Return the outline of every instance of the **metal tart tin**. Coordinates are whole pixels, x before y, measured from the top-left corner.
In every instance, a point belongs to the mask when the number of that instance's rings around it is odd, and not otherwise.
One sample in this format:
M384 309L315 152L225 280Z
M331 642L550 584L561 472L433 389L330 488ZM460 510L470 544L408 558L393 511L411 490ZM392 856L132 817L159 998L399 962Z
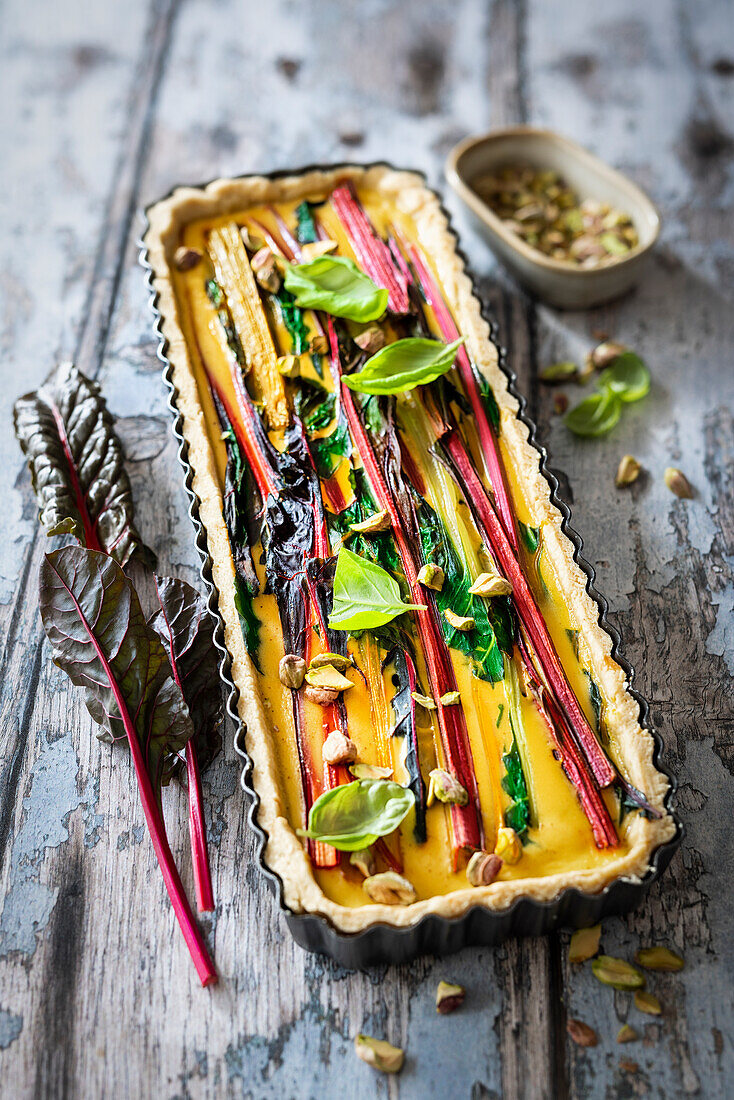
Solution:
M536 425L527 414L525 398L516 390L516 377L507 365L505 349L497 342L496 325L482 302L482 314L498 350L500 367L507 377L509 390L519 402L519 416L529 429L529 440L538 452L539 468L549 485L550 499L562 514L562 529L575 547L574 559L587 576L586 590L599 606L599 622L612 639L612 656L626 673L630 693L640 706L640 724L650 732L654 741L653 764L670 781L664 804L676 824L675 836L651 852L649 872L638 881L618 879L597 894L588 894L571 887L545 903L522 897L506 910L493 911L477 905L458 918L450 919L431 914L403 929L379 922L356 934L339 933L327 919L317 914L295 913L284 904L282 880L267 867L264 858L267 836L258 821L260 799L252 783L252 764L246 749L246 728L237 711L238 691L231 674L231 659L224 642L224 624L218 609L218 593L212 578L212 563L205 529L199 516L199 501L193 490L193 476L170 362L147 250L141 238L139 260L146 273L149 298L168 397L189 506L188 510L195 532L195 544L202 561L200 573L208 593L208 607L215 621L214 643L221 655L220 674L227 691L226 709L235 726L234 749L243 761L240 783L249 801L248 819L256 840L256 852L263 874L274 891L293 938L303 949L328 955L343 967L354 969L377 964L402 963L423 954L448 955L471 945L496 945L514 936L537 936L562 927L578 928L598 923L602 918L630 911L643 901L652 883L660 877L681 842L685 829L673 809L676 781L660 763L663 746L661 738L649 724L649 703L631 686L635 671L620 651L620 634L607 619L608 603L596 588L594 568L582 556L582 540L570 523L570 510L558 494L558 481L547 465L547 451L536 440ZM394 165L384 161L367 163L321 164L255 175L272 180L314 171L382 167L398 170ZM456 251L470 276L475 296L481 301L470 268L457 240ZM447 209L440 207L456 240ZM148 207L143 213L146 233ZM179 185L160 198L168 198ZM427 187L424 173L418 173Z

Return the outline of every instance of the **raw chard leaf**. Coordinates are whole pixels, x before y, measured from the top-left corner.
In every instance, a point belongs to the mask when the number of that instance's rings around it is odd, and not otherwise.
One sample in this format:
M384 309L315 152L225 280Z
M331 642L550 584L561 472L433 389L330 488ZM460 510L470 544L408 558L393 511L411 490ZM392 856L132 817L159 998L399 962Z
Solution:
M415 805L415 799L411 790L389 780L358 780L351 783L338 786L323 793L314 803L310 810L307 830L298 830L300 835L328 844L342 851L356 851L370 846L380 837L390 834L397 828Z
M318 309L335 316L359 322L367 322L381 317L387 307L388 291L380 288L351 260L345 257L324 255L306 263L288 266L285 271L284 281L286 289L293 294L297 305L302 308Z
M448 345L436 340L412 337L389 344L367 360L359 372L342 377L344 384L358 392L383 395L401 393L432 382L451 369L458 349L463 343L463 339L459 339Z
M154 564L154 555L143 543L134 524L132 495L121 445L114 429L113 421L96 383L88 379L71 363L63 363L52 371L40 388L19 398L14 407L15 432L28 461L34 490L40 507L40 519L50 535L70 534L86 547L106 552L123 566L135 555L149 564Z
M379 566L342 547L338 554L336 571L334 579L333 606L328 625L331 629L353 631L368 629L382 626L409 610L425 609L425 605L406 604L402 600L398 582Z
M133 760L146 821L174 910L203 985L216 981L216 973L186 896L168 844L160 804L161 785L167 757L182 751L195 732L183 694L175 680L160 637L146 622L135 590L117 563L109 555L70 545L45 556L40 573L40 607L43 624L54 654L54 662L67 673L72 681L85 689L86 706L109 740L127 740Z

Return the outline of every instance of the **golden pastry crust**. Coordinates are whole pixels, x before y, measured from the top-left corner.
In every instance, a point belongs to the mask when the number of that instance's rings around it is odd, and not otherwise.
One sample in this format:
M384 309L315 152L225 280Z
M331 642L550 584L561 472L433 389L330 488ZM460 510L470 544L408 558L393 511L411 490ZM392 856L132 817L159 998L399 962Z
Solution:
M260 798L258 820L268 838L264 854L265 864L282 879L284 902L292 912L324 915L340 932L357 933L377 922L399 927L411 926L429 913L455 919L477 904L490 910L503 910L521 897L548 902L570 887L596 894L617 879L638 880L648 871L652 852L675 835L675 822L663 805L669 780L653 766L654 738L639 725L639 706L627 689L625 673L611 656L611 637L598 625L599 607L586 591L587 577L574 560L575 547L562 530L562 515L550 500L548 483L540 472L538 451L529 443L527 426L517 417L518 401L511 395L488 329L437 196L414 174L381 166L366 168L348 166L273 179L258 177L218 180L201 189L181 188L148 210L149 226L144 241L152 270L163 332L193 473L193 488L200 501L200 519L205 529L227 646L232 657L232 677L239 690L238 712L246 728L246 746L253 763L252 783ZM474 362L489 381L500 409L503 436L535 525L543 524L545 550L578 620L581 651L606 701L605 715L631 782L662 812L662 818L652 821L637 813L629 823L626 850L600 867L530 879L517 879L435 896L404 907L369 904L355 909L337 904L324 894L314 876L306 851L286 818L277 772L271 730L244 642L234 601L234 573L214 453L208 436L193 368L179 319L172 275L172 261L182 227L194 220L239 211L256 204L296 200L326 192L346 177L377 191L414 220L419 244L433 259L447 299Z

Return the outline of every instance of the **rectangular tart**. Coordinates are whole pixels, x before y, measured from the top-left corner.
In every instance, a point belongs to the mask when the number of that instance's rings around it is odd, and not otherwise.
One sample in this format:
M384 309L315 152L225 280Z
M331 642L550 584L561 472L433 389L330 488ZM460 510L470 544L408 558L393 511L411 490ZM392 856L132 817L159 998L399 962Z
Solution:
M282 881L284 903L293 914L320 914L339 932L356 933L378 923L407 928L429 913L454 919L475 906L501 912L520 897L549 902L571 886L594 895L619 879L635 882L646 876L654 852L676 833L665 803L669 780L653 763L654 742L632 696L555 505L437 196L414 174L380 166L351 166L281 177L221 179L199 189L182 188L150 208L145 245L208 549L259 805L258 820L267 837L263 861Z

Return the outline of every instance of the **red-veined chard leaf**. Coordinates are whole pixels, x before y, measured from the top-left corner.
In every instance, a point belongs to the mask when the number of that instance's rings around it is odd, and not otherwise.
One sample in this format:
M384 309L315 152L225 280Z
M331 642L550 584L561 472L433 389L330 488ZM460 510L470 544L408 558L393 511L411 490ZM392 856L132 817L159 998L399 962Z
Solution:
M328 844L342 851L356 851L370 846L380 837L388 835L396 829L415 805L415 799L411 790L389 780L359 780L335 787L323 793L314 803L310 810L307 830L298 830L300 835Z
M119 565L107 554L69 545L46 555L40 570L40 607L44 628L52 648L54 661L77 685L84 688L87 707L107 739L126 740L132 756L145 816L170 899L199 975L204 985L216 981L216 973L190 908L168 844L160 804L161 783L167 757L182 751L195 732L189 711L158 634L146 623L136 592Z
M111 554L123 567L135 554L152 565L155 557L141 540L134 523L131 487L125 468L122 447L114 429L113 420L96 383L88 379L71 363L64 363L53 370L40 388L19 398L14 409L15 431L29 464L33 486L40 508L40 519L50 535L71 534L84 546Z

